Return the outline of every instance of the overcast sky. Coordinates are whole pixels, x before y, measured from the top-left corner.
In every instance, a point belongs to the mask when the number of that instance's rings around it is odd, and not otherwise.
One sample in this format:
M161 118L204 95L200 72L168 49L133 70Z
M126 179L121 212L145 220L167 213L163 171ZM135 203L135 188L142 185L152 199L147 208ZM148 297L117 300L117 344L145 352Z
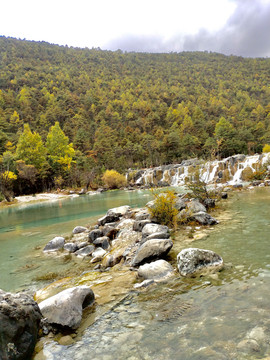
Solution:
M175 52L195 50L205 50L244 56L259 57L270 56L270 0L105 0L4 0L1 6L0 35L10 36L28 40L45 41L56 44L80 47L98 47L102 49L130 51L157 52Z

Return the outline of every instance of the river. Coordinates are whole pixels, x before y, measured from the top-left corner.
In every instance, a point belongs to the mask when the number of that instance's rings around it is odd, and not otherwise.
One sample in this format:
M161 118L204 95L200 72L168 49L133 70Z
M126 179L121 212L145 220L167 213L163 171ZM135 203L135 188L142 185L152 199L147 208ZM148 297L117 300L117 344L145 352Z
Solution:
M225 269L217 274L189 279L181 278L178 274L166 282L141 290L133 289L100 317L68 346L60 345L52 340L45 344L43 352L37 355L35 359L68 360L72 359L101 360L158 360L177 359L181 360L232 359L266 359L270 354L270 305L269 300L270 290L270 253L269 249L270 219L270 188L257 188L251 191L236 192L228 201L222 223L207 231L207 236L200 240L187 244L180 232L174 241L174 250L171 255L172 261L179 249L189 246L213 250L222 256L226 265ZM16 225L16 219L20 220L19 208L15 209L9 223L5 228L12 231L1 233L1 267L3 260L10 264L13 274L9 275L10 282L0 279L7 288L21 288L29 286L29 280L22 281L26 276L27 271L19 275L13 268L20 268L21 264L13 264L22 260L28 248L30 252L36 244L44 245L52 236L70 232L75 225L82 225L105 212L108 208L128 203L140 206L148 201L149 197L146 193L120 193L102 194L106 210L103 206L95 213L76 217L73 200L66 200L62 202L62 208L57 204L47 205L43 204L35 205L27 224ZM55 216L48 216L45 220L41 218L38 228L30 226L38 212L39 207L48 206L47 212L52 215L55 210L60 220L57 225ZM74 200L83 202L76 208L80 214L82 209L84 201L93 209L92 202L95 198ZM65 206L66 201L74 211L71 215ZM9 250L5 250L7 240L3 234L10 238ZM36 231L41 233L28 236L22 234ZM3 257L3 252L17 258ZM111 197L111 203L106 196ZM118 202L118 196L123 198ZM20 250L15 250L18 245Z
M52 201L28 203L8 207L0 210L0 289L7 291L15 291L29 289L33 291L41 287L45 283L35 280L46 274L49 270L55 272L60 272L64 273L72 264L61 261L51 256L44 257L40 249L55 236L66 236L70 235L74 227L78 225L84 226L94 224L97 219L106 213L108 209L123 205L129 205L132 207L143 207L152 197L150 191L112 191L99 194L83 196Z

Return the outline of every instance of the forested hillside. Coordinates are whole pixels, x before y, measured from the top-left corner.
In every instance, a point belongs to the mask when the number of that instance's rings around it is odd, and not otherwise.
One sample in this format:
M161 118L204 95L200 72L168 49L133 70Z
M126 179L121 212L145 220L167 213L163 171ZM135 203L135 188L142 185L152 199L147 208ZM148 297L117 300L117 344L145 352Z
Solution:
M99 175L106 169L124 170L130 167L147 167L166 163L179 162L183 159L196 156L205 158L224 157L237 153L253 153L262 151L263 145L270 142L270 59L253 59L202 52L190 52L163 54L129 53L62 47L42 42L32 42L0 37L0 155L2 154L2 169L15 172L16 192L26 192L26 171L36 173L35 178L42 178L43 187L66 184L82 186L92 181L94 175ZM22 152L23 135L28 143L39 141L44 159L35 163L30 156ZM49 130L59 122L53 129L63 141L64 150L52 150L48 141ZM21 167L21 180L17 161Z

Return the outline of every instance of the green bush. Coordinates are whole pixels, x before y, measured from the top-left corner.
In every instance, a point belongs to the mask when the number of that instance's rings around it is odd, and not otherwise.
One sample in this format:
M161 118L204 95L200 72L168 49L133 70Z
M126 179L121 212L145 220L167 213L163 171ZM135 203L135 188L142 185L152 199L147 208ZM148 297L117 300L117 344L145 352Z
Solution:
M199 170L195 168L194 174L190 180L191 181L187 182L186 187L189 191L186 195L190 198L192 197L198 199L202 204L207 199L213 199L217 196L216 195L214 190L209 191L206 183L200 180Z
M153 206L149 207L149 211L151 215L151 216L155 218L157 222L163 225L171 226L175 227L177 222L177 217L178 211L175 207L175 203L177 198L172 191L167 191L163 193L154 193L155 200Z
M102 180L105 186L110 189L117 189L126 185L127 182L125 176L121 174L114 170L106 170L102 177Z

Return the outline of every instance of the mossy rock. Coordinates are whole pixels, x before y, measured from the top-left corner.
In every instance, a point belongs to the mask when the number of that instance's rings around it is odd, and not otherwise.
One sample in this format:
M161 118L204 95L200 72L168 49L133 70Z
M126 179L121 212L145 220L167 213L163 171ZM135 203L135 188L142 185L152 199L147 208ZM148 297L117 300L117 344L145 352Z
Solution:
M248 181L252 180L253 176L253 171L250 166L246 167L242 172L242 180L244 181Z

